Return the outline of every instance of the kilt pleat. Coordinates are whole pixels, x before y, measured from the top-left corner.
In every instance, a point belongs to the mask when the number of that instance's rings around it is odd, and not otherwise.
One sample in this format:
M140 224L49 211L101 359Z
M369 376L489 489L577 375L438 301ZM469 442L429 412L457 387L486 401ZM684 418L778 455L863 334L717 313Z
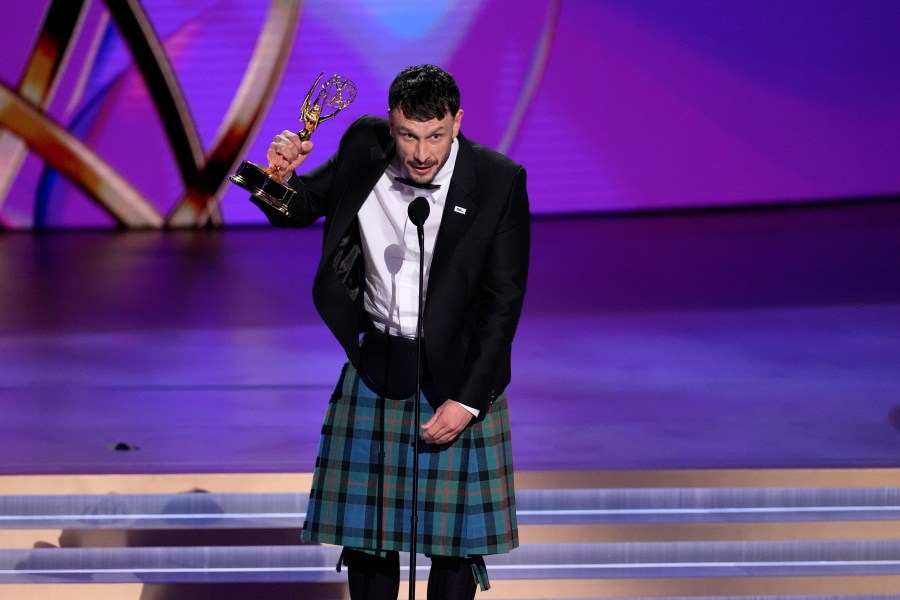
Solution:
M414 398L398 401L381 398L362 382L351 363L345 365L326 412L302 537L305 541L340 545L377 553L409 550L412 487ZM518 546L510 432L506 398L502 395L451 444L438 446L419 441L418 552L432 556L476 556L505 553ZM434 415L434 410L423 394L420 407L422 423Z

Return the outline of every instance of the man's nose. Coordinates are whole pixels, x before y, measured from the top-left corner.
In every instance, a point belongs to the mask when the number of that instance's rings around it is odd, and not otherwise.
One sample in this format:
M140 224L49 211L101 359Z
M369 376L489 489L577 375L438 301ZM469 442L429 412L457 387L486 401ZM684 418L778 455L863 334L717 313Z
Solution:
M423 163L427 161L428 155L427 149L424 141L420 141L416 143L413 156L414 160L419 163Z

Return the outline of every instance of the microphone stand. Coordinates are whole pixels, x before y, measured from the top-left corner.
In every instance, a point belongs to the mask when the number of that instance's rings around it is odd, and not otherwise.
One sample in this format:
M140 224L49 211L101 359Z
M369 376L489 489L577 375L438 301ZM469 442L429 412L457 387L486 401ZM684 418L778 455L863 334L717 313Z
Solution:
M418 312L416 332L416 391L414 403L413 434L413 467L411 529L410 571L409 580L409 600L415 600L417 547L418 501L419 473L419 435L422 365L422 350L424 302L424 223L430 211L430 207L427 200L422 197L418 197L410 204L409 211L410 221L416 226L417 230L419 249L419 281Z

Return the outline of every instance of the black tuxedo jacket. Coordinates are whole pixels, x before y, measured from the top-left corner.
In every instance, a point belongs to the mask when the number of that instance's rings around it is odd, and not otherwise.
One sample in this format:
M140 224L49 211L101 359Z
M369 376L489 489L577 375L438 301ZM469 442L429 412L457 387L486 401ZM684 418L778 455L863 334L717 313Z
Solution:
M510 382L510 350L523 302L529 261L530 225L525 169L499 154L459 136L459 149L430 268L423 327L428 368L440 401L450 398L483 411ZM355 366L359 359L359 334L371 325L363 309L364 263L357 219L358 211L396 152L386 119L364 116L349 127L334 155L307 174L292 177L288 184L299 193L291 203L291 218L254 199L274 226L303 227L325 217L323 252L313 286L313 298L318 311Z

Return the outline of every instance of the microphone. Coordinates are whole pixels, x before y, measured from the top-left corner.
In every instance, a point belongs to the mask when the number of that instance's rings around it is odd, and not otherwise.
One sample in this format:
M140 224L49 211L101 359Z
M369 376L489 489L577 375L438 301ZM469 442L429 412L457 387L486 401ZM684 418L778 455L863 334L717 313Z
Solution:
M408 215L410 220L417 228L421 228L428 217L430 213L430 206L428 200L420 195L411 202L408 208Z
M417 380L416 392L414 400L414 412L412 428L413 446L412 491L410 526L411 531L410 550L409 600L415 600L416 557L417 553L418 494L419 480L419 433L418 429L421 418L420 414L422 365L422 348L424 305L424 224L430 214L430 204L426 198L419 196L412 201L408 208L408 215L411 223L417 227L419 251L419 290L418 313L416 332L416 358Z

